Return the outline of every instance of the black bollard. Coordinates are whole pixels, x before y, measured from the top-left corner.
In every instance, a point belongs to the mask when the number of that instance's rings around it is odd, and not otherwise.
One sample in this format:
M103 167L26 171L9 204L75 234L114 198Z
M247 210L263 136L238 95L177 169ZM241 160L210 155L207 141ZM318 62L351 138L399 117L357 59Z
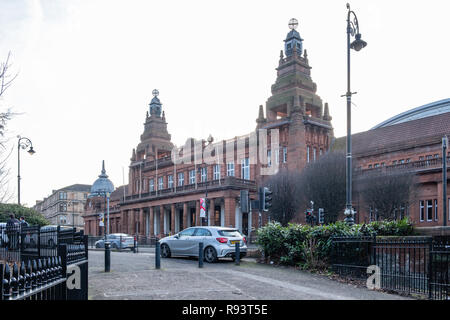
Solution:
M109 242L105 242L105 272L110 272L110 244Z
M235 243L235 265L240 265L240 241L239 241Z
M157 240L155 246L155 269L160 269L160 260L161 256L160 251L160 245L159 240Z
M199 253L198 257L199 256L198 260L199 268L203 268L203 262L204 258L203 249L203 244L201 241L199 244Z

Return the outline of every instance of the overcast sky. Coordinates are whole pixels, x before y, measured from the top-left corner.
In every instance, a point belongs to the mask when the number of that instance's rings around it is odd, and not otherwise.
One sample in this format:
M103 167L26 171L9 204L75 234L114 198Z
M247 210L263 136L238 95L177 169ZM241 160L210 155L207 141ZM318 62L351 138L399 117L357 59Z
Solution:
M37 153L31 156L21 151L21 202L30 206L55 190L75 183L92 184L100 173L102 159L106 161L106 170L116 187L122 184L122 167L127 181L131 151L138 145L153 89L158 88L174 144L181 145L189 137L206 139L210 133L216 141L248 133L255 128L259 105L265 105L276 77L276 68L288 29L288 20L294 17L299 20L298 30L304 40L318 95L329 104L336 136L344 136L346 132L346 101L340 96L346 92L346 1L328 0L222 1L52 0L0 0L0 57L2 61L11 50L12 72L19 75L1 102L1 108L10 107L18 114L8 125L9 149L15 148L9 159L11 190L15 195L11 202L17 202L17 134L30 138ZM358 16L362 38L369 43L363 51L352 53L352 90L359 93L353 97L352 125L354 132L364 131L394 115L425 104L450 97L449 1L382 1L352 0L351 6Z

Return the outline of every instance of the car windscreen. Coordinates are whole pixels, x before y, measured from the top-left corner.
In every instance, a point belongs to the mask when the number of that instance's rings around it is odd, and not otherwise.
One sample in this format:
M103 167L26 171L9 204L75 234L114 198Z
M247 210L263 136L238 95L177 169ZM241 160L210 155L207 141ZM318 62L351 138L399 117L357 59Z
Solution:
M227 237L242 237L242 236L238 230L218 230L219 235Z

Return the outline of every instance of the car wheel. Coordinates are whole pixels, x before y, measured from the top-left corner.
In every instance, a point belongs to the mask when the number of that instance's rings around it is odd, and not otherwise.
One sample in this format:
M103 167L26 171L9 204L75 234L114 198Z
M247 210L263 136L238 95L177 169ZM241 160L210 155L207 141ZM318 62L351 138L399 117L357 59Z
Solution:
M204 254L205 261L209 263L213 263L217 261L217 253L215 249L212 247L210 246L206 248Z
M96 243L95 246L97 248L101 248L101 245L98 243Z
M118 249L118 247L116 243L113 243L111 247L114 249Z
M171 256L171 252L169 246L166 244L162 244L161 247L161 257L164 258L170 258Z

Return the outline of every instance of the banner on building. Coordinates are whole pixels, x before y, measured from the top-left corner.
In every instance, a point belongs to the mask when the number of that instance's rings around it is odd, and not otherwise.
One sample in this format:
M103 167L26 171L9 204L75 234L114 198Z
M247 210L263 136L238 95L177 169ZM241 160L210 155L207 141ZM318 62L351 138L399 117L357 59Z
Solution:
M206 216L206 203L205 198L200 198L200 216L201 218L205 218Z
M99 216L99 225L100 227L104 227L104 217L103 213L100 213Z

